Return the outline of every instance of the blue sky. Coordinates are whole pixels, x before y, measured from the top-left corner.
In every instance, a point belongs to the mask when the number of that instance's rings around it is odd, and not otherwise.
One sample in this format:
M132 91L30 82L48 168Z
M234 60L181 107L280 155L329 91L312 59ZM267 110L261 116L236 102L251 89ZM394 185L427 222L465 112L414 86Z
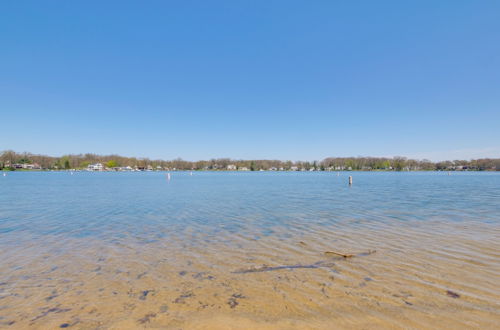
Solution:
M329 156L404 156L436 160L500 157L500 1L269 1L234 1L0 1L0 150L9 149L54 155L88 152L168 159L179 157L190 160L224 157L252 159L319 160Z

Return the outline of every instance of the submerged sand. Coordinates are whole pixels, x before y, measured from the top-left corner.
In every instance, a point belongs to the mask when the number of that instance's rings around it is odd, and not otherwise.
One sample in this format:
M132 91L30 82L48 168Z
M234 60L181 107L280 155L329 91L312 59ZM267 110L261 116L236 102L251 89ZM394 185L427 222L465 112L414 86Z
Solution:
M50 244L22 244L0 252L0 327L16 329L30 328L117 329L161 328L172 329L321 329L344 328L385 329L412 328L497 328L500 323L500 233L497 225L471 222L449 223L429 220L424 222L383 224L358 223L355 227L346 222L325 228L318 225L303 231L298 227L285 233L283 228L274 228L283 235L262 236L254 239L236 234L225 233L218 236L207 236L200 230L185 229L181 235L148 242L129 237L111 242L104 242L89 238L46 238ZM345 258L325 251L355 254L352 258ZM372 255L361 252L376 250Z

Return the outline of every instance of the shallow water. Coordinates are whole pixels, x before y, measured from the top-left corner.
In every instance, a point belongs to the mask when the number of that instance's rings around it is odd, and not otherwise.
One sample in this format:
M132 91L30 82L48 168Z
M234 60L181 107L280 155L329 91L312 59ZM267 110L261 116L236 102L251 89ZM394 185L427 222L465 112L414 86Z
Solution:
M0 179L0 328L73 328L77 329L178 328L236 329L257 328L283 329L380 328L497 328L500 320L500 173L372 172L326 173L215 172L173 173L170 181L160 172L120 173L14 172ZM327 251L355 255L347 259ZM353 175L353 187L347 185L347 175Z

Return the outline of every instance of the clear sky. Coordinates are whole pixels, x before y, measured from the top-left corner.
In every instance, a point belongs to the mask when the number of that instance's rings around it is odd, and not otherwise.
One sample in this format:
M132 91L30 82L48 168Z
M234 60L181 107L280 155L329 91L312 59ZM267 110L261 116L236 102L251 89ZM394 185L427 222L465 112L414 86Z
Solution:
M251 159L320 160L329 156L403 156L435 160L500 157L500 1L290 1L88 1L0 1L0 150L10 149L57 156L68 153L93 153L169 159L180 157L191 160L225 157Z

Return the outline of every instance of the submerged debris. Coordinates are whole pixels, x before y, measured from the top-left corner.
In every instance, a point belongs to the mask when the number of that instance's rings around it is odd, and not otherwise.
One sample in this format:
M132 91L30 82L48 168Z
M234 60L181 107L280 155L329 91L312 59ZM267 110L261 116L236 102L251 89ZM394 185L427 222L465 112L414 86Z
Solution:
M146 297L149 296L147 295L153 291L154 290L146 290L142 291L139 297L140 300L146 300Z
M206 272L199 272L191 276L195 279L202 280L213 280L215 277L211 275L210 275Z
M340 256L344 258L349 258L357 256L366 256L372 254L376 252L376 250L370 250L368 251L356 254L345 254L333 251L326 251L325 254L332 254Z
M240 299L247 298L241 294L234 294L229 298L228 302L228 306L229 305L231 309L235 308L239 303L237 299Z
M142 324L149 322L150 322L151 318L157 317L155 316L158 314L154 313L149 313L147 314L142 318L137 321Z
M46 316L50 313L62 313L70 311L72 309L66 308L67 309L63 309L56 307L48 309L41 314L36 317L30 321L33 321L31 322L37 321L37 320Z
M265 265L264 266L255 268L255 267L244 269L237 270L233 272L237 274L263 272L280 270L289 269L307 269L326 268L330 268L336 265L329 260L324 260L311 264L301 264L289 265L275 266L273 267ZM325 252L325 254L334 254L342 257L343 258L348 258L360 256L367 256L372 254L376 252L376 250L369 250L369 251L356 254L344 254L336 252L330 251Z
M328 268L332 267L336 264L329 262L324 261L320 261L313 264L301 264L291 265L275 266L273 267L264 265L264 266L256 268L241 269L233 272L237 274L263 272L280 270L289 269L305 269Z
M460 294L457 293L450 290L447 290L446 293L449 297L455 298L455 299L460 297Z
M351 254L344 254L332 251L326 251L325 254L333 254L341 256L345 258L349 258L355 256Z
M173 301L173 303L181 304L185 304L185 299L188 298L196 296L191 292L186 292L182 294Z

